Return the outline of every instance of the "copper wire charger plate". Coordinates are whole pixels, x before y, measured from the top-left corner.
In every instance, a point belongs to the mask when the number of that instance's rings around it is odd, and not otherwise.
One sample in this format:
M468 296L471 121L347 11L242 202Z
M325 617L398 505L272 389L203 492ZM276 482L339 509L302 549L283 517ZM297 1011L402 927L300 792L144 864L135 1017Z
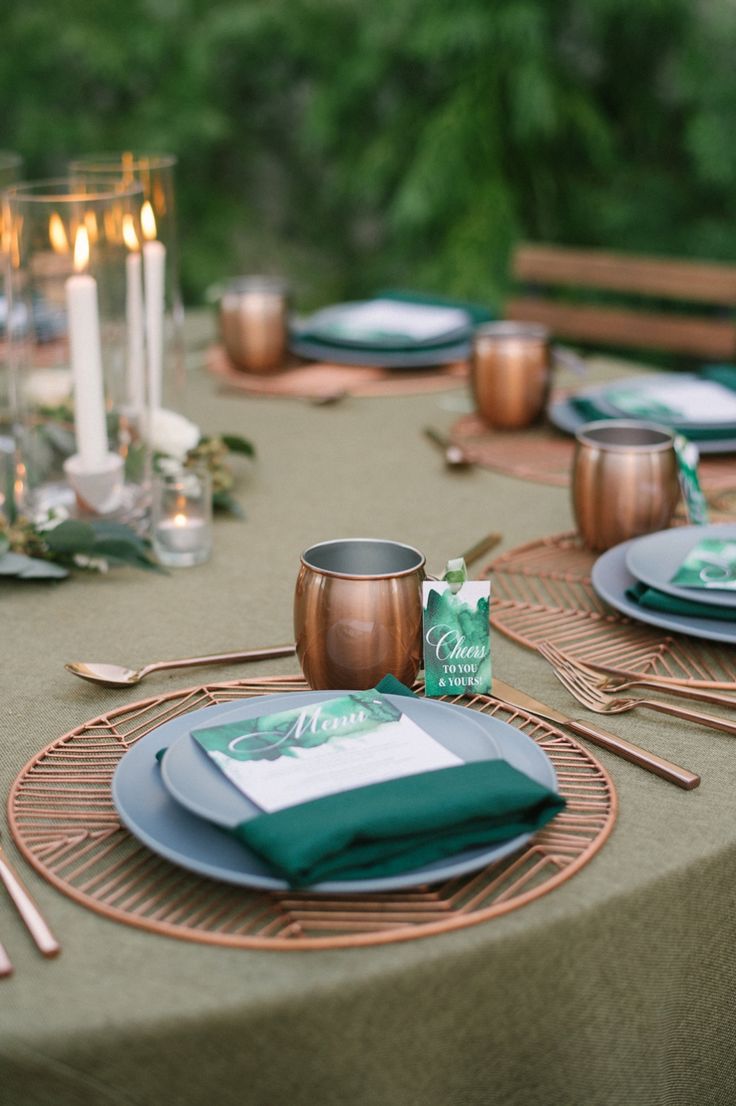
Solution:
M408 395L444 391L462 384L467 380L468 367L466 362L459 362L424 370L395 370L373 367L349 366L330 363L309 363L293 362L277 372L269 374L248 373L235 367L222 347L214 346L207 353L206 362L208 371L226 388L252 395L291 397L316 400L349 395L358 397Z
M590 666L616 670L631 677L655 676L659 679L713 689L732 689L736 678L736 646L716 643L660 629L633 620L617 612L600 599L592 587L591 574L597 555L585 548L577 534L569 532L538 539L504 553L484 571L493 578L491 616L492 625L516 642L534 650L545 640Z
M10 828L19 849L45 879L77 902L105 916L145 930L202 943L275 950L364 946L418 938L477 924L531 902L569 879L599 851L614 826L617 809L616 793L608 773L590 752L553 726L486 696L451 700L505 720L533 738L550 757L568 806L517 853L479 871L436 884L390 893L319 896L305 892L261 892L219 883L184 871L146 849L121 826L111 798L110 783L115 767L128 748L153 728L182 714L211 704L278 692L307 690L301 678L275 677L199 686L134 703L93 719L47 745L24 767L11 788L8 805Z
M459 447L472 463L503 474L530 481L561 487L569 486L575 443L574 438L563 434L547 423L540 423L526 429L515 431L492 430L475 414L466 414L456 420L451 429L451 442ZM733 506L719 501L720 496L730 493L736 497L736 463L733 457L703 456L700 461L699 474L703 490L715 509L732 510Z

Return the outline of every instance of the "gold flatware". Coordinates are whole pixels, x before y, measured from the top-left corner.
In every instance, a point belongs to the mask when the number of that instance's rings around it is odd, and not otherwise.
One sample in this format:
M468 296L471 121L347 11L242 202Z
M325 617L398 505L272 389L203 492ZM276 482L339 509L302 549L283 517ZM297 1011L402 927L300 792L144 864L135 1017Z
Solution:
M493 682L493 695L507 704L529 712L555 724L566 728L582 737L684 789L690 790L700 786L700 776L604 729L592 726L581 720L573 718L494 677Z
M60 952L61 948L31 896L18 875L10 864L0 843L0 878L15 905L39 950L47 957L53 957Z
M312 397L309 400L310 405L318 407L334 405L341 402L350 395L347 389L340 389L325 394Z
M97 662L69 662L64 667L73 674L91 682L113 687L135 685L154 671L187 667L195 667L226 663L237 663L277 658L294 654L296 647L292 644L251 650L156 662L134 669L119 665Z
M634 688L647 688L660 691L676 697L705 702L730 708L736 708L736 697L705 690L685 684L679 684L655 677L630 677L615 669L596 664L591 666L554 647L549 643L544 643L551 655L553 650L562 659L573 665L603 692L614 693Z
M459 445L455 444L447 437L433 427L424 427L424 435L443 452L445 463L447 467L453 469L466 468L470 466L471 461Z
M565 657L549 643L541 643L537 650L550 664L561 683L584 706L595 713L604 714L626 713L639 707L650 709L667 714L736 736L736 722L730 722L718 716L708 714L656 699L633 697L615 698L600 689L586 674L575 661Z
M496 532L492 532L487 535L461 554L462 559L469 565L474 562L500 544L503 539L503 534Z
M9 957L4 947L0 943L0 978L4 978L12 975L14 969Z

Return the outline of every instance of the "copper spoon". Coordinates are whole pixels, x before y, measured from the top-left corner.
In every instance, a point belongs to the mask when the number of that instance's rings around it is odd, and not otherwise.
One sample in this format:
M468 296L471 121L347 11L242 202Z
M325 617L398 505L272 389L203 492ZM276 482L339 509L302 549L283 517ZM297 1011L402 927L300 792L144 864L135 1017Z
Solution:
M223 663L234 663L277 658L294 654L295 648L294 644L285 645L237 652L155 662L134 670L121 665L93 662L72 662L65 665L67 670L77 676L94 683L114 687L133 686L154 671L184 667L192 667Z
M424 433L426 437L441 449L444 455L445 463L448 468L454 469L465 468L469 466L471 462L467 455L460 446L454 443L433 427L424 427Z

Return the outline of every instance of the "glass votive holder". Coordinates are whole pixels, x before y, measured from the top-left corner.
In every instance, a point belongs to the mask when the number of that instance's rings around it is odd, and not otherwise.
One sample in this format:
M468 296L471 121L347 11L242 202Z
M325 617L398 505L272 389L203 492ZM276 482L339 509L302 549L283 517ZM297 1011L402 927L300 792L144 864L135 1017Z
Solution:
M187 468L177 463L165 464L154 474L152 483L151 522L152 542L155 554L162 564L169 567L189 567L206 562L210 558L212 547L212 490L210 473L205 467Z

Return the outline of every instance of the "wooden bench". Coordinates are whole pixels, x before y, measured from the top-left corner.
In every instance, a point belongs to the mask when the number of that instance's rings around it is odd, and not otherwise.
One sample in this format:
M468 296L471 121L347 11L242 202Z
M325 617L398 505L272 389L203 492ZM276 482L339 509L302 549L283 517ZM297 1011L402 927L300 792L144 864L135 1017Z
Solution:
M690 357L715 360L736 360L736 265L620 254L612 252L524 243L516 248L512 262L512 274L520 290L506 305L505 316L511 319L544 323L556 337L584 344L663 351ZM607 295L618 296L619 303L600 302Z

